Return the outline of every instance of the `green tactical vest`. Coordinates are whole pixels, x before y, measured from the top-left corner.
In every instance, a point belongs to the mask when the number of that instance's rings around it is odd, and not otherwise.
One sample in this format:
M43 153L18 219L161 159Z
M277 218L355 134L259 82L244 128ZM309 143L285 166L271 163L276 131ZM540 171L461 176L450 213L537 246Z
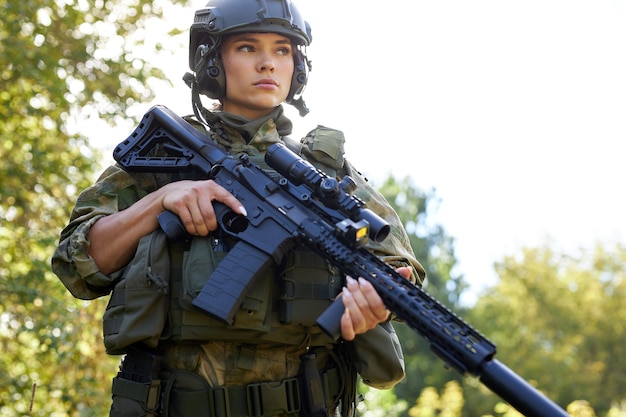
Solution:
M298 248L288 254L280 265L272 266L248 290L232 326L227 325L194 308L191 303L199 293L210 274L227 254L221 247L223 243L213 235L206 238L193 238L191 242L181 243L170 247L171 269L170 282L171 290L168 322L163 337L169 341L193 341L226 340L247 343L276 343L288 345L300 345L307 342L310 346L328 345L332 342L315 324L315 320L332 302L343 286L343 281L339 272L322 258L305 248ZM282 139L291 150L303 156L329 175L335 177L343 165L343 134L339 131L318 126L299 143L287 138ZM271 170L264 161L264 155L251 155L250 160L264 169Z
M161 231L157 230L140 241L135 258L127 266L121 279L114 289L104 316L104 342L109 354L123 353L128 345L139 342L155 348L162 339L169 342L224 340L258 343L271 342L290 345L324 346L333 342L314 324L317 317L326 309L341 290L343 283L341 275L321 257L303 248L298 248L288 254L280 265L273 266L250 287L231 326L194 308L191 304L216 266L227 254L228 242L224 242L215 234L208 237L195 237L185 242L167 243ZM289 138L283 138L288 147L331 176L337 176L343 166L343 134L339 131L319 126L298 143ZM269 169L261 154L250 158L255 163L265 169Z

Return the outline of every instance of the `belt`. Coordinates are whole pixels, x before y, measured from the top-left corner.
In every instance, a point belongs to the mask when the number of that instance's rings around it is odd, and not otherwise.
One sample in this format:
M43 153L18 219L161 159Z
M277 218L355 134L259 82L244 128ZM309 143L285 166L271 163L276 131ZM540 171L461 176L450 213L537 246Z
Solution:
M166 388L169 393L166 408L170 410L165 415L174 416L215 417L260 417L301 412L302 398L300 383L298 378L288 378L280 381L253 383L245 385L214 387L207 386L203 389L177 389L175 381L171 391ZM322 373L324 396L329 407L334 406L338 402L342 387L337 369L333 368ZM174 370L174 380L191 376L185 372L186 377Z
M243 386L221 387L211 388L209 392L209 398L212 403L211 407L215 412L215 417L248 416L254 417L259 416L269 416L282 413L294 413L299 412L302 404L298 380L294 378L288 378L277 383L269 382L256 383Z

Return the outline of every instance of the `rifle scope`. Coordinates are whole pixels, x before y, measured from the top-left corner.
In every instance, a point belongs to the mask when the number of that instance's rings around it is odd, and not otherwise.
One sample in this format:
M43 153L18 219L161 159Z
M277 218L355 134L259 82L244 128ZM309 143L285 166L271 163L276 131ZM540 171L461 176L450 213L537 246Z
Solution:
M357 197L351 194L356 188L356 182L349 176L345 176L340 182L329 176L290 150L282 143L275 143L267 149L265 159L269 166L275 170L295 186L305 185L313 196L319 199L326 207L340 211L356 222L363 220L369 224L369 237L376 242L381 242L387 237L390 231L390 226L385 220L369 209L364 208L365 203Z

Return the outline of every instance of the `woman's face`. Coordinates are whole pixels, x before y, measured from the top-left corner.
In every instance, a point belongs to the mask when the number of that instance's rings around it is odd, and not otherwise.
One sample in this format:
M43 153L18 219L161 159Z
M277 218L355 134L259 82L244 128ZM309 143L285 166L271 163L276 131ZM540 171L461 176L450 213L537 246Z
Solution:
M226 95L222 100L222 106L224 111L252 119L261 117L269 113L286 99L289 92L294 69L293 48L291 41L288 37L272 33L242 33L225 37L221 47L221 57L225 71L226 83Z

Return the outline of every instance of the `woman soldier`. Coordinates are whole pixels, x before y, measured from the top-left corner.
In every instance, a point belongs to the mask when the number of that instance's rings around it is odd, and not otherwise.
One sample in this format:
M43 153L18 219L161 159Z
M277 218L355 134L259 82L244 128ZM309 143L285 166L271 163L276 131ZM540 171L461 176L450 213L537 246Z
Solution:
M369 386L390 388L405 376L402 353L387 310L372 285L365 280L342 276L322 258L299 245L253 284L230 326L194 308L191 303L211 272L235 242L219 232L212 201L220 202L243 216L246 208L228 191L210 179L184 172L171 174L127 172L118 165L109 167L94 185L80 194L68 225L63 231L52 264L55 272L75 297L89 299L112 293L104 318L105 345L109 354L125 354L118 375L113 379L111 417L149 416L196 417L265 416L352 416L355 410L357 372ZM303 116L307 111L301 96L311 67L304 48L311 43L311 29L290 0L212 0L196 14L190 33L189 65L193 73L184 77L191 89L195 118L186 118L210 140L235 157L246 153L253 162L271 171L263 161L265 150L280 141L329 175L339 178L350 174L358 185L355 193L392 226L391 234L382 244L373 242L367 247L414 282L422 283L425 271L414 258L406 233L392 208L343 157L343 133L319 126L299 142L288 139L293 126L283 113L282 102L294 105ZM339 294L346 309L341 318L341 340L333 341L314 322ZM179 216L191 238L171 243L163 235L156 216L167 209ZM203 107L200 95L219 100L212 110Z

